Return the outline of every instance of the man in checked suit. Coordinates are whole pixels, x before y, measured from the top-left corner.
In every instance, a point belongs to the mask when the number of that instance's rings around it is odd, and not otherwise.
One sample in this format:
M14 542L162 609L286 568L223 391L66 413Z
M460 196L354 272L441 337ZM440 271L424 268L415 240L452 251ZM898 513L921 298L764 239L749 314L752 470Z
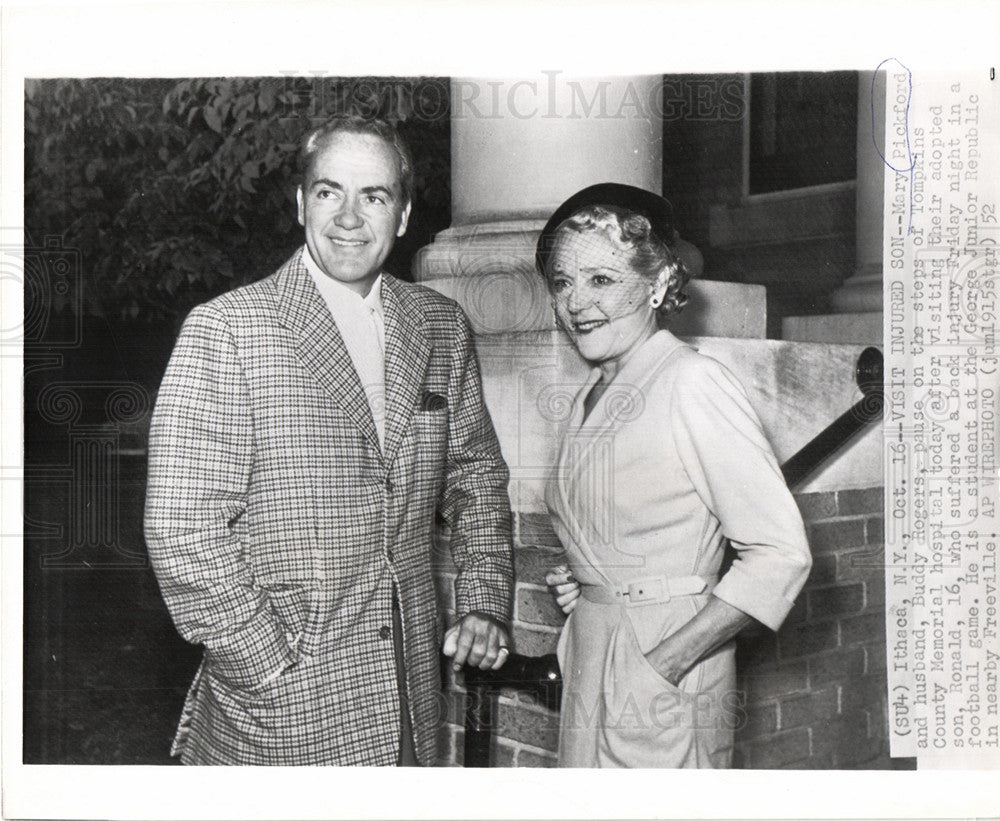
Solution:
M452 527L451 546L458 572L455 588L458 622L444 635L443 648L456 666L499 667L505 659L512 584L508 475L484 401L470 327L459 306L429 289L399 281L380 270L397 236L404 234L411 206L412 160L396 131L384 122L342 116L305 136L299 154L298 215L307 242L274 275L199 306L187 318L161 385L152 422L145 526L150 555L165 600L181 636L205 647L204 659L187 697L172 752L188 764L434 764L437 731L444 717L440 677L440 622L432 576L431 537L436 512Z

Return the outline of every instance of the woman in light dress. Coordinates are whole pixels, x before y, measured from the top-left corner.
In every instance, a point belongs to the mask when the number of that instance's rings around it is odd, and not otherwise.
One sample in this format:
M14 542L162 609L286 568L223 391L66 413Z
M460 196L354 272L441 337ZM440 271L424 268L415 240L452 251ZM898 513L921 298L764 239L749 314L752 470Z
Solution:
M658 327L658 321L683 307L689 274L677 256L670 204L660 196L633 187L607 183L579 191L557 210L538 239L537 263L549 289L558 324L593 370L574 402L546 498L556 530L566 550L568 565L552 568L546 578L567 618L558 649L564 684L558 762L570 767L729 767L743 700L735 685L734 636L756 620L776 631L790 610L809 573L811 562L801 517L743 387L726 368ZM732 565L720 576L726 542L736 550Z

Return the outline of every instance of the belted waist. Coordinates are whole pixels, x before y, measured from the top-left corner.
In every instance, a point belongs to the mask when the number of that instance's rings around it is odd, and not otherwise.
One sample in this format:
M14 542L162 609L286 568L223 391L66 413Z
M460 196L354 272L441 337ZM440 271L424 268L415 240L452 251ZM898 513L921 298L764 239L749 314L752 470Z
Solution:
M581 594L584 599L599 604L624 604L629 606L667 602L673 598L700 594L710 590L715 586L716 579L694 575L670 578L661 575L632 580L615 587L600 585L581 585Z

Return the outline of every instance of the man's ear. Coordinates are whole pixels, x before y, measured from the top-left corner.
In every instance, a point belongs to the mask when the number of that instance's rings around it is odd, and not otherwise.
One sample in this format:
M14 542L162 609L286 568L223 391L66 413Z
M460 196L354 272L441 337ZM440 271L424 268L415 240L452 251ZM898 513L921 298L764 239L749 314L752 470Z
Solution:
M407 203L400 216L400 222L396 234L397 237L402 237L405 233L407 226L412 204L412 200Z
M304 192L300 184L296 189L297 214L297 218L300 225L305 226Z

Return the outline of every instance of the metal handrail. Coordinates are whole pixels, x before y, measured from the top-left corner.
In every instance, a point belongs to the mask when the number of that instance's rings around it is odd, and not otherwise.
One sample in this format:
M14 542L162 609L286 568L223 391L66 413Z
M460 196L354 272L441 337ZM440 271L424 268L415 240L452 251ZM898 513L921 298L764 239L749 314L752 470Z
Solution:
M496 671L483 671L467 665L464 669L466 691L464 749L464 767L489 767L491 743L496 719L496 696L501 689L512 688L532 695L540 703L555 711L560 708L562 683L556 654L551 654L535 657L511 653L502 668Z
M861 399L828 426L782 465L782 472L789 488L794 490L802 484L805 479L870 423L882 417L884 405L883 378L884 369L882 352L878 348L867 347L860 355L855 368L855 380L863 395Z
M464 747L464 766L475 768L488 767L496 712L496 697L500 690L510 688L531 694L541 703L557 711L561 700L562 682L555 653L534 657L513 653L498 671L484 671L468 666L464 668L466 695ZM795 489L815 470L870 423L882 417L884 403L883 380L883 357L879 348L869 347L861 352L855 368L855 379L864 397L828 426L782 465L782 472L790 489Z

